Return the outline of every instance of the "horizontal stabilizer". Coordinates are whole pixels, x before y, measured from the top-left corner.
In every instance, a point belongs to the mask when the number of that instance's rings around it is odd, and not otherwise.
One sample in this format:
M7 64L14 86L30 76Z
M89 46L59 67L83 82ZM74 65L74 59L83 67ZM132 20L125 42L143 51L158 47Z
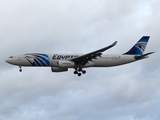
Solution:
M139 56L135 56L135 59L138 60L146 58L148 58L148 55L155 53L156 52L149 52L151 53L147 53L143 55Z

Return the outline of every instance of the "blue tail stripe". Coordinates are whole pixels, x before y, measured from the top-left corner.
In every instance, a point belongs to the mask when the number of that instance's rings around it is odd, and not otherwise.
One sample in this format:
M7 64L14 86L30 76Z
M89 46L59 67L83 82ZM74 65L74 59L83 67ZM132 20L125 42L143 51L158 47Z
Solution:
M147 44L150 37L148 36L143 36L130 50L126 53L124 54L137 55L143 55L143 53Z
M137 42L140 43L138 42L143 42L148 43L149 37L150 36L144 36Z

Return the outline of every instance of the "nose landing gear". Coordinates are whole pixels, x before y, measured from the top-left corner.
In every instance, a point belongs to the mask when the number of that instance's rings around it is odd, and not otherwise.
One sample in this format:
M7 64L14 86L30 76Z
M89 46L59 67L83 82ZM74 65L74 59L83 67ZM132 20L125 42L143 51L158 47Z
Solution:
M76 68L74 72L74 74L77 74L78 76L82 76L81 75L86 73L86 71L84 70L81 69L83 68L77 68L79 69Z
M22 72L22 70L21 66L19 66L20 70L19 68L19 72Z

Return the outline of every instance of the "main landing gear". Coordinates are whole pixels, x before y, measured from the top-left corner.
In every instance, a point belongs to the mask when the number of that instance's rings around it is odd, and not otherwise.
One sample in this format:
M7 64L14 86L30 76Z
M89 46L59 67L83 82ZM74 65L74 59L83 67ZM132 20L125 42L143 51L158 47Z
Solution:
M86 73L86 71L84 70L81 69L83 68L77 68L79 69L76 68L74 72L74 74L77 74L78 76L82 76L81 75Z
M19 66L20 70L19 68L19 72L22 72L22 70L21 66Z

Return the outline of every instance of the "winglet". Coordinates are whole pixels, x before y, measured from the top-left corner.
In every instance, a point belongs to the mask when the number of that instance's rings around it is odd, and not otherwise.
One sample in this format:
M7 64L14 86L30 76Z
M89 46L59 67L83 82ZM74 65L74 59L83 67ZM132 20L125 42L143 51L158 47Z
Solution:
M116 41L111 45L114 46L117 44L117 41Z

